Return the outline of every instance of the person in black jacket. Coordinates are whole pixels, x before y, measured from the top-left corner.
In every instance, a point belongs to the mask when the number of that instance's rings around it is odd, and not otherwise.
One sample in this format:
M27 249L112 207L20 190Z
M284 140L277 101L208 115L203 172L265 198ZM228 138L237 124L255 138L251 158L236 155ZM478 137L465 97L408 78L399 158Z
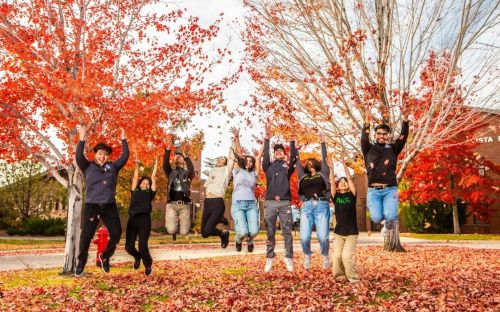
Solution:
M75 272L75 276L80 277L83 273L87 260L90 243L94 235L99 222L102 219L109 233L109 240L105 250L100 255L101 268L107 274L110 269L109 259L114 253L121 236L121 225L115 198L118 173L128 160L129 154L128 144L125 137L125 131L121 128L122 155L114 162L110 162L109 157L112 151L111 147L103 143L97 144L93 149L95 154L93 161L88 161L84 154L84 149L86 133L86 127L81 127L79 131L79 141L76 150L75 160L78 166L84 175L85 183L85 206L82 213L82 230L79 245L78 263Z
M144 176L139 179L139 173L140 161L136 156L134 174L131 186L131 196L129 208L129 219L127 224L125 250L135 258L133 269L139 269L141 258L145 268L145 275L148 276L152 274L152 258L149 251L148 244L151 228L151 219L150 214L152 210L152 202L156 194L157 185L156 180L158 162L158 158L155 159L153 171L150 178ZM135 244L137 237L139 250L136 249Z
M375 143L370 143L369 139L370 127L370 119L372 119L368 108L365 115L365 124L362 131L361 138L361 147L365 162L368 180L368 188L367 201L371 219L374 223L379 223L384 220L386 230L384 240L385 249L392 251L405 251L399 242L398 199L398 191L397 187L398 183L396 175L397 159L404 147L408 137L409 129L409 121L406 113L403 113L403 119L401 131L395 142L391 142L391 130L389 126L385 124L378 125L375 129Z
M191 226L190 211L191 204L190 189L192 180L195 176L195 172L193 163L186 151L183 152L176 150L173 163L174 167L170 164L170 159L171 147L167 147L164 154L163 167L164 171L168 178L168 191L167 196L168 202L166 208L166 226L168 234L176 234L180 226L180 235L188 235Z
M295 141L290 141L290 158L286 161L285 147L281 144L274 144L274 156L275 160L271 162L269 153L270 143L269 139L270 133L269 126L266 124L264 147L264 153L262 167L265 172L267 184L264 213L264 218L267 234L267 256L265 272L270 272L272 268L275 255L274 249L275 245L276 221L279 215L281 229L285 244L285 264L288 271L293 271L293 240L291 232L293 221L291 209L291 201L290 178L295 168L296 154Z

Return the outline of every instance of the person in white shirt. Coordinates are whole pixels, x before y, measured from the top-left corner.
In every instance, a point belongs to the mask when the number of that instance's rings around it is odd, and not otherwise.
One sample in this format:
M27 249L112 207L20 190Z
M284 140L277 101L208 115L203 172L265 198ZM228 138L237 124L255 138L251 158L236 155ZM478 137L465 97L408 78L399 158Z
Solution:
M229 232L226 230L222 230L217 226L223 219L225 208L224 198L229 182L234 161L231 151L228 157L221 156L217 160L215 166L206 174L208 176L204 185L206 192L202 214L201 231L202 237L206 238L210 236L219 236L221 239L221 247L226 248L229 243Z

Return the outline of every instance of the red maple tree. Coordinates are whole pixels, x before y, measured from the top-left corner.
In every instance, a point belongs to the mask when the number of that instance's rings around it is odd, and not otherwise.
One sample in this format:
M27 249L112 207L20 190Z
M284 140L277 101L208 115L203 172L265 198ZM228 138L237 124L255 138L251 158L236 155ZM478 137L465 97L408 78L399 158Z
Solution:
M151 158L160 151L168 133L174 130L178 123L187 120L199 107L216 108L223 102L223 92L237 77L238 71L216 80L209 73L222 62L229 61L229 52L226 48L209 53L204 47L218 35L220 19L205 28L199 25L198 18L187 16L184 10L170 10L166 5L156 1L112 0L50 2L36 0L28 2L3 2L0 6L0 45L2 52L0 59L0 122L5 126L0 129L0 154L3 160L14 161L32 156L44 165L56 180L68 188L68 218L65 272L70 273L74 268L78 245L82 201L83 179L72 158L78 138L77 126L82 125L89 129L88 147L99 141L109 142L120 152L118 141L120 127L125 128L131 149L136 150L141 159ZM61 167L68 175L60 175Z
M500 172L499 167L481 157L473 148L479 144L471 140L473 132L449 139L445 147L423 150L415 159L406 171L404 180L405 190L400 193L401 201L409 201L416 204L421 204L436 200L451 205L453 213L454 232L459 235L460 231L458 220L457 202L466 202L474 216L480 220L486 221L488 214L488 207L498 201L499 191L498 187L499 181L490 174Z

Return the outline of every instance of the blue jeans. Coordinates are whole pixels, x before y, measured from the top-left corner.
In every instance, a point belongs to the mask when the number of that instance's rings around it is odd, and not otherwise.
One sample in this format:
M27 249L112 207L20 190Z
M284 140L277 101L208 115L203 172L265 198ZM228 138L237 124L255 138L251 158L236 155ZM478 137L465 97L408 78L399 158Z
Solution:
M236 235L236 242L240 244L247 235L249 244L253 243L253 238L257 235L259 231L260 217L260 213L257 205L256 200L233 200L231 208L231 215L233 219Z
M397 220L398 216L398 190L396 186L392 186L382 189L368 188L367 198L367 202L371 220L376 223L379 223L383 220L390 221Z
M304 202L301 212L300 227L300 235L302 248L305 255L311 255L311 237L313 225L316 226L317 237L320 243L321 253L322 256L328 256L329 250L329 226L330 210L328 201L315 201L309 200Z

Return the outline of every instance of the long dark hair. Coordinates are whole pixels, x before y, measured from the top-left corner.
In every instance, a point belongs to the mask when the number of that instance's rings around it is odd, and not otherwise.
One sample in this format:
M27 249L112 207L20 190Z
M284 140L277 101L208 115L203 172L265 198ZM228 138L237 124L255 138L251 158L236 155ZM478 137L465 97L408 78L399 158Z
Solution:
M256 161L255 157L254 157L250 155L244 155L242 156L238 155L234 149L232 149L233 153L235 157L235 160L238 164L240 168L248 171L251 172L255 170ZM248 170L246 167L246 162L248 158L252 159L253 163L253 164Z
M304 167L303 167L305 172L308 174L312 174L311 173L308 168L307 164L310 162L312 163L312 167L315 168L316 172L320 172L321 170L321 163L315 158L308 158Z

